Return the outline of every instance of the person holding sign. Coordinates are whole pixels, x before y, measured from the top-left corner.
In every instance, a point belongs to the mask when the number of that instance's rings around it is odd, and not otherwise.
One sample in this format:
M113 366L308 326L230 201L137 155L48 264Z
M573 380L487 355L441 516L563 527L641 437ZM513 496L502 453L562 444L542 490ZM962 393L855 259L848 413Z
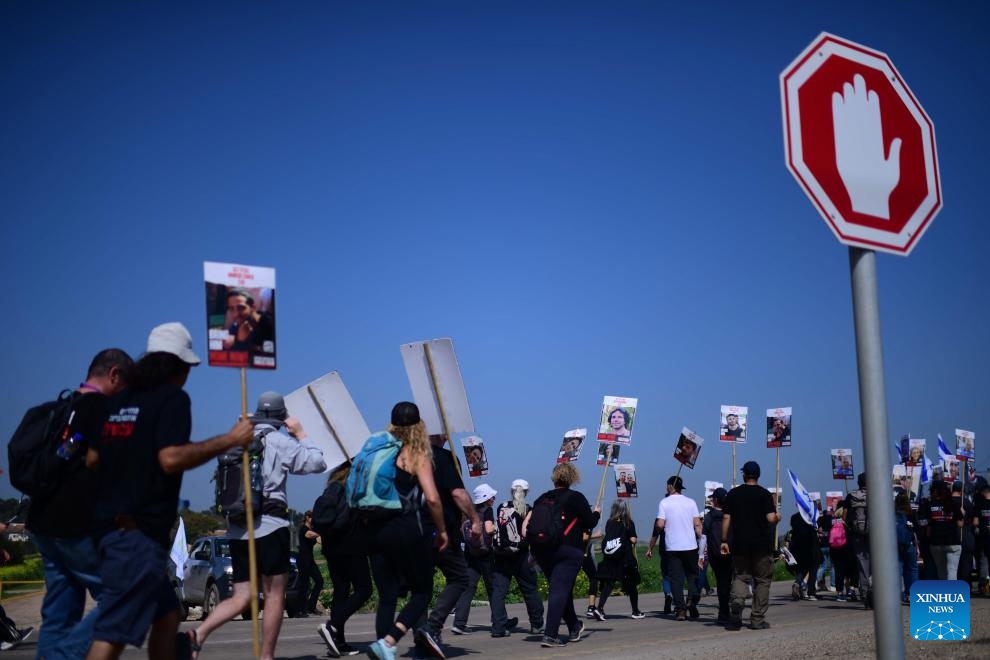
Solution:
M179 622L179 605L165 568L169 554L171 526L176 518L183 471L202 465L233 447L248 445L253 436L253 424L247 420L238 421L227 433L202 442L191 443L191 400L183 388L192 367L201 362L192 349L192 337L182 324L172 322L155 327L148 336L147 351L135 365L130 387L115 399L100 438L94 438L87 452L86 465L98 472L92 530L98 540L103 588L88 657L92 660L118 659L127 644L141 647L150 629L149 657L177 658L177 634Z

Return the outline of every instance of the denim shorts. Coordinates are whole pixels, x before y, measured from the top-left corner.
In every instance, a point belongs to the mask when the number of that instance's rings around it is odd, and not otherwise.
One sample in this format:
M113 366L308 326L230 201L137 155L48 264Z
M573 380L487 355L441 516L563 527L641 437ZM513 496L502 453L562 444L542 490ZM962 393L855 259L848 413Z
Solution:
M178 601L167 574L167 550L139 530L114 530L102 537L99 542L100 570L103 587L99 605L99 614L95 624L93 636L95 640L141 646L152 624L178 608Z

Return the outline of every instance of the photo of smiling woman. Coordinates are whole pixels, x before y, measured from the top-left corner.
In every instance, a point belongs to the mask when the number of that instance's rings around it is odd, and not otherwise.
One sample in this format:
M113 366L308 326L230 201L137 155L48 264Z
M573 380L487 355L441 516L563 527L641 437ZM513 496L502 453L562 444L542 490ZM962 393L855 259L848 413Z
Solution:
M577 461L587 432L586 429L575 429L566 433L561 444L556 463L562 463Z

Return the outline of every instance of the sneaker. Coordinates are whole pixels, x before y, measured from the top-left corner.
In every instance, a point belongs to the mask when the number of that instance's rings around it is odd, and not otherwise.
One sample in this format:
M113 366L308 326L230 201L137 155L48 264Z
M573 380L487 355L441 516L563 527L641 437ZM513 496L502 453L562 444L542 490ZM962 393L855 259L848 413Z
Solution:
M0 644L0 650L9 650L15 648L29 638L33 632L34 627L30 626L17 631L19 635L18 639L11 641L5 641Z
M558 638L546 636L544 636L541 642L541 647L548 648L563 647L567 645Z
M748 627L752 630L761 630L768 629L772 626L766 621L762 621L758 623L751 623Z
M595 606L589 605L586 611L586 618L590 619L594 619L595 617Z
M689 604L687 610L689 619L697 619L701 616L697 608L696 604Z
M831 592L837 592L836 587L832 586L827 586L826 589L826 591Z
M396 651L394 647L389 647L385 642L383 638L372 643L368 648L366 652L367 656L373 660L394 660L396 657Z
M469 629L467 625L461 626L455 625L451 626L450 631L456 635L467 635L472 633L473 631Z
M678 621L684 621L687 619L687 615L685 610L676 610L675 615L675 619Z
M801 593L801 587L799 583L795 582L792 584L791 593L792 599L796 601L801 599L802 594Z
M509 630L516 628L518 625L519 621L518 617L512 617L507 620L506 625L506 629Z
M606 619L604 613L596 606L593 613L596 620L601 621L605 621Z
M544 625L536 626L535 625L530 627L530 631L529 631L531 635L542 635L544 632Z
M568 639L572 642L577 642L581 641L581 637L585 629L585 626L583 622L579 622L579 628L575 631L571 631Z
M738 615L730 615L728 624L726 626L726 630L731 631L737 631L741 630L742 624L741 617Z
M836 597L836 601L839 602L847 602L848 598L847 597L844 593L839 593Z
M352 656L357 655L361 652L358 648L354 647L347 643L338 644L338 648L342 656Z
M634 619L641 619L645 618L646 615L642 612L641 611L637 611L632 613L631 618Z
M491 637L496 638L500 638L507 637L511 636L511 632L509 630L505 630L500 632L491 632Z
M439 636L426 626L422 626L414 631L414 640L424 648L428 650L432 655L440 660L445 660L446 657L440 645Z
M803 600L810 601L816 601L819 599L813 594L807 594L803 596Z
M332 629L328 624L324 623L319 626L318 631L326 644L328 649L328 653L330 657L337 658L342 656L340 649L336 642Z

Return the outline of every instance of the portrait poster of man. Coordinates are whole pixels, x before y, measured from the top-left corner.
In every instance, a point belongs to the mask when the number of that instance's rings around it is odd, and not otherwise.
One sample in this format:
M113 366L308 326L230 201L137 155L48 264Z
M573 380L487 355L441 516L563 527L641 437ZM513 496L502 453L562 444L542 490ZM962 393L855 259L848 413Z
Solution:
M792 411L791 407L785 408L776 408L767 410L767 448L791 447Z
M276 369L275 299L275 272L274 268L211 262L204 262L208 342L208 365L213 366Z
M691 430L686 427L683 427L675 448L674 458L690 469L694 469L704 439Z
M926 439L910 438L909 440L908 453L903 463L908 466L915 466L923 464L926 446Z
M704 481L705 495L704 505L706 509L710 509L713 505L711 497L714 491L718 488L724 488L724 484L722 482L712 481Z
M748 413L748 407L724 405L722 404L720 418L720 431L719 440L725 442L731 442L746 443L746 432Z
M617 497L624 498L634 498L638 497L638 492L634 464L618 464L614 466L615 474L616 491Z
M971 431L955 429L956 439L956 458L962 460L975 461L975 433Z
M834 512L837 507L844 497L843 491L826 491L826 506L829 511Z
M466 463L468 467L468 475L471 477L478 477L487 475L489 470L487 456L483 439L477 436L468 436L461 441Z
M942 462L943 481L950 483L960 480L960 461L953 457L943 457Z
M596 461L596 464L604 467L606 458L608 455L609 448L611 448L611 454L609 460L609 465L615 465L618 463L621 447L622 446L616 443L603 442L599 443Z
M558 454L557 463L573 462L578 460L587 433L587 429L581 428L568 431L563 438Z
M854 469L851 449L838 449L830 449L833 479L840 479L845 480L854 478Z
M628 445L631 441L631 432L639 399L633 398L608 396L604 396L600 426L597 439L602 441L613 442Z

